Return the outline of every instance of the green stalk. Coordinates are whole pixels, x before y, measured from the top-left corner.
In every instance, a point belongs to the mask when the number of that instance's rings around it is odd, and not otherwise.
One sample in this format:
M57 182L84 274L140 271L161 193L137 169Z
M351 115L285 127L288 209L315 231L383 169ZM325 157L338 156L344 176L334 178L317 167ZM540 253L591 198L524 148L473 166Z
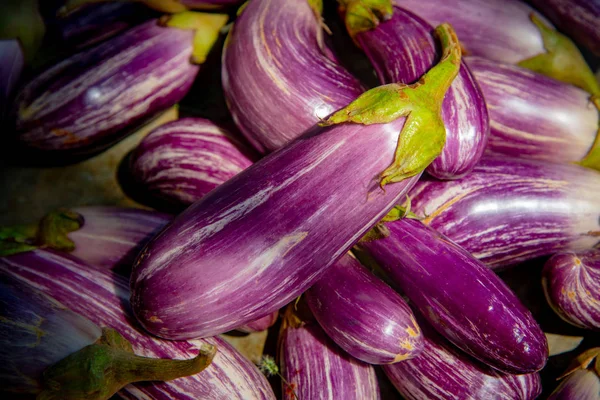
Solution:
M373 29L378 25L380 21L390 18L393 13L393 6L390 0L338 0L340 12L344 15L345 24L348 32L358 47L358 44L355 38L358 33Z

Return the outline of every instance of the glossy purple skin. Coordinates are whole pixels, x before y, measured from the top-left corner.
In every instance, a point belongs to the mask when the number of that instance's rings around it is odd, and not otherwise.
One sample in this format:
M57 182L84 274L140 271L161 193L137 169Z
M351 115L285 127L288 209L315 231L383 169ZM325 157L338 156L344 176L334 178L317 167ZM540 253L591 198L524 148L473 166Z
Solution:
M403 219L385 224L390 236L372 241L358 243L360 247L385 271L386 275L410 300L436 330L459 348L481 361L494 368L505 372L519 374L541 370L548 359L548 345L544 334L532 315L503 281L482 263L444 236L415 219Z
M487 143L489 131L489 120L487 108L481 90L464 61L458 74L445 96L442 106L442 116L446 130L446 143L442 152L426 169L429 174L439 179L456 179L465 175L472 170L483 154ZM395 7L392 18L379 24L375 29L357 34L357 41L371 61L382 84L399 82L409 84L416 82L439 61L440 52L433 35L433 27L417 16L399 7Z
M413 213L424 217L423 222L445 235L493 269L511 266L531 259L565 250L575 251L590 248L598 243L596 232L600 231L600 174L596 171L571 164L558 164L539 161L485 155L470 175L459 180L443 182L425 178L421 180L409 194Z
M578 253L572 252L559 253L553 256L546 262L542 275L542 282L547 301L553 309L563 320L578 327L600 331L600 250L587 250Z
M18 141L26 147L42 151L73 155L95 153L124 137L135 127L161 111L177 103L186 94L199 70L199 66L190 64L193 31L158 26L157 20L151 20L132 29L95 47L70 57L41 74L24 87L16 102Z
M198 118L184 118L158 127L145 137L131 155L130 170L132 175L150 194L181 206L188 206L215 188L252 164L256 157L227 131L209 120Z
M94 343L101 335L101 329L89 320L75 313L33 287L24 283L2 271L0 277L0 393L4 391L15 393L37 393L41 388L39 382L45 369L84 347Z
M165 341L149 335L137 324L128 306L129 291L127 279L117 274L90 266L71 256L41 250L37 250L0 259L0 269L25 282L34 286L76 312L88 318L99 326L109 326L120 332L125 338L132 343L134 352L138 355L155 358L166 358L187 359L197 355L197 349L203 342L217 346L217 353L210 366L199 374L166 382L147 382L128 385L118 393L121 397L130 399L149 398L158 400L177 399L185 400L210 399L226 400L235 399L276 399L267 381L257 368L222 339L218 337L193 341Z
M526 4L518 0L452 0L441 2L437 0L392 0L395 4L416 14L424 19L433 26L446 22L451 24L455 30L462 45L465 56L472 55L479 56L502 62L514 64L526 59L546 52L539 31L529 18L530 13L534 13L543 21L551 25L546 19Z
M600 396L600 379L596 373L590 370L577 370L562 381L560 385L555 390L548 398L548 400L597 400Z
M402 361L417 356L423 349L421 333L411 309L401 296L361 265L357 260L349 255L345 255L325 271L323 275L304 295L312 312L322 328L333 341L352 356L370 364L387 364Z
M283 399L288 400L302 399L335 400L379 400L380 396L378 384L373 366L362 362L352 357L339 348L323 331L314 321L297 328L288 327L281 330L279 340L279 353L281 374L289 384L282 383Z
M530 158L558 162L580 161L588 153L597 135L600 119L598 111L591 102L589 93L576 87L517 66L497 62L478 57L467 57L466 61L482 89L489 110L491 129L487 152L507 155L514 157Z
M9 110L14 90L15 90L19 81L24 65L23 53L17 40L0 40L0 122L3 122L5 113Z
M415 358L399 363L383 366L383 370L392 383L404 398L408 400L420 400L424 399L433 400L491 399L500 400L534 400L542 391L541 379L538 373L519 375L504 374L478 362L459 350L433 330L423 319L419 318L419 324L422 328L424 343L424 351Z
M236 328L236 330L247 333L263 331L271 327L277 320L279 314L278 310L266 316L250 322L242 326Z
M577 42L587 47L598 56L600 56L600 16L600 0L528 0L532 4L557 26L558 29L566 34Z
M255 148L264 153L278 148L294 139L328 115L351 102L363 92L360 83L335 60L328 49L320 46L322 31L320 23L306 0L262 0L249 2L237 19L224 47L222 74L223 87L230 111L237 126Z

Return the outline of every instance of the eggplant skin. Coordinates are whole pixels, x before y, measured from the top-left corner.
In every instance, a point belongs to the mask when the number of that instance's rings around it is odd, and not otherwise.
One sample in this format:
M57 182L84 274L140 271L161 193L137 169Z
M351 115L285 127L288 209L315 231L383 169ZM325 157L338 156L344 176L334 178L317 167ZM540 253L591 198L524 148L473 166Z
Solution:
M547 301L556 313L565 321L581 328L600 331L600 250L587 250L580 252L567 252L555 254L546 262L542 274L542 283Z
M600 396L600 379L594 371L588 370L578 370L573 373L564 379L548 398L548 400L597 400Z
M67 254L41 250L36 250L0 259L0 271L4 271L14 277L39 289L79 314L86 317L99 326L109 326L118 331L132 344L134 352L141 356L154 358L187 359L197 355L197 350L202 343L208 343L217 347L217 353L210 366L199 374L166 382L145 382L128 385L117 394L123 398L130 399L148 398L158 400L176 399L181 400L213 399L217 400L276 399L269 383L256 367L222 339L218 337L192 341L165 341L150 335L137 325L129 307L129 286L126 278L111 271L95 268Z
M494 270L501 269L535 258L566 250L577 251L594 247L598 242L597 233L600 229L600 175L597 171L571 164L560 164L490 155L485 155L480 162L468 176L456 181L441 181L425 178L420 181L410 193L412 211L423 218L423 222L449 238Z
M263 331L269 328L274 325L278 318L279 312L278 310L266 316L250 322L246 324L236 328L236 330L246 333L256 332Z
M46 152L60 152L65 155L85 155L99 152L122 138L136 126L144 122L159 112L177 103L189 90L199 70L199 66L191 64L193 31L159 26L156 20L151 20L95 47L72 56L50 68L24 86L16 101L16 117L17 141L26 148Z
M5 114L9 111L15 90L19 82L24 65L24 56L18 41L16 40L0 40L0 123L4 123Z

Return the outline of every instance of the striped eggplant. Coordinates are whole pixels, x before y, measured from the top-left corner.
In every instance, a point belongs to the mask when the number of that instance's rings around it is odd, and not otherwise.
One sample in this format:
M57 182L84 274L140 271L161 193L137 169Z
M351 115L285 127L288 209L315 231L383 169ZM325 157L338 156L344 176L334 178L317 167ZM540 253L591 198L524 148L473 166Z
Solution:
M437 331L458 347L475 358L496 369L509 373L520 374L534 372L542 369L548 359L548 344L543 332L532 315L503 281L482 263L447 238L415 219L404 218L399 220L382 223L379 229L383 233L380 238L361 241L358 246L376 263Z
M16 100L17 126L17 141L26 148L47 152L59 152L64 155L85 155L99 152L125 136L129 130L176 103L188 92L200 67L191 63L191 58L200 64L216 38L219 29L228 17L218 14L203 14L186 12L172 17L161 24L156 20L151 20L97 46L72 56L52 67L34 79L25 86ZM204 48L195 45L194 28L198 34L207 35Z
M423 346L420 330L408 305L396 292L363 267L356 259L346 254L330 267L323 275L305 294L306 301L316 319L327 334L341 348L354 357L370 364L386 364L398 362L415 357L422 351Z
M565 321L576 326L587 329L600 330L600 250L587 250L580 252L567 252L555 254L546 262L542 274L542 284L547 301L556 313Z
M457 349L442 337L421 318L417 318L421 327L424 340L424 351L415 358L399 363L383 366L384 372L402 396L408 400L438 400L485 399L508 400L532 400L541 394L542 388L540 375L536 373L517 375L505 374L490 368L476 361Z
M570 164L556 164L537 161L485 155L472 173L458 181L444 182L428 179L421 180L410 193L412 210L423 218L423 222L445 235L493 269L514 265L527 260L565 250L581 250L593 247L598 241L600 209L600 174L593 170Z
M505 154L514 157L532 158L556 162L570 162L583 160L583 165L599 168L600 161L592 150L599 129L600 117L597 109L592 102L588 93L578 88L514 65L500 63L479 57L467 57L466 60L483 91L490 115L491 131L487 151L491 153Z
M189 358L197 353L197 349L204 344L215 345L218 350L211 365L200 374L168 382L126 386L119 394L122 398L133 399L147 398L156 399L215 399L219 400L242 399L275 399L274 395L267 381L257 368L219 337L200 340L175 342L161 340L149 335L137 326L128 306L129 288L127 279L117 274L87 265L71 256L43 250L37 250L0 259L0 269L25 282L34 286L76 312L88 318L98 325L109 326L119 331L127 340L131 342L136 353L147 357Z
M382 84L395 82L410 83L416 82L439 59L439 50L432 34L433 28L419 17L399 7L393 7L393 17L378 24L376 28L362 31L359 27L353 26L352 19L347 19L347 27L355 40L371 61ZM463 61L459 73L444 98L442 109L442 116L446 130L446 143L442 152L426 169L429 174L440 179L455 179L467 174L480 159L486 146L489 129L489 119L485 101L477 83L471 74L467 66Z
M198 200L204 195L252 164L256 157L229 132L208 120L199 118L186 118L160 126L146 136L132 154L130 164L130 171L135 180L150 194L180 206L187 206Z
M600 1L596 0L530 0L528 1L556 25L558 29L564 32L574 39L578 43L583 45L600 57L600 29L597 28L600 24Z
M13 97L13 93L17 87L24 65L23 53L17 40L0 40L0 125L4 122L5 113L9 110Z
M454 27L463 46L464 54L484 57L496 61L520 65L552 77L583 88L593 94L600 94L600 85L596 82L590 69L577 47L565 36L557 32L545 18L524 2L517 0L454 0L442 2L435 0L393 0L395 4L420 16L434 26L445 21Z
M237 126L255 148L264 153L281 147L336 110L349 103L364 91L359 82L337 62L330 50L324 45L320 10L312 10L309 4L317 4L321 1L297 0L263 0L249 2L236 21L224 47L222 69L222 83L230 112Z
M266 316L250 322L246 324L236 328L236 330L246 333L256 332L263 331L269 328L275 324L279 315L279 311L277 309L276 311Z
M600 348L591 348L582 353L573 360L567 371L559 379L564 379L548 398L548 400L596 400L600 398Z
M166 13L176 13L188 10L210 10L221 9L233 6L242 3L244 0L119 0L125 2L135 2L143 4L148 7ZM116 0L66 0L64 7L60 10L62 15L63 14L67 15L82 6L89 4L107 2L113 2Z
M283 390L283 398L287 400L307 399L334 400L379 400L380 396L378 384L373 366L362 362L346 354L330 340L315 321L302 321L293 313L291 304L284 314L279 339L279 353Z

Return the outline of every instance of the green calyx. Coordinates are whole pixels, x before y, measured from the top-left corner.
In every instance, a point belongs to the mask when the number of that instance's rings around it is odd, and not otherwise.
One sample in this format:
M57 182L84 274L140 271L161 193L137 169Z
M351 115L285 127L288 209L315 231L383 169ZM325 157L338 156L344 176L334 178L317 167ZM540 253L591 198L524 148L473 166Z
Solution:
M570 375L576 371L582 369L586 370L591 368L599 377L600 375L600 347L592 348L587 350L575 358L567 369L557 380L562 379Z
M0 3L0 39L17 39L19 42L23 51L25 62L30 63L41 46L45 33L45 24L39 12L38 4L38 0L2 0Z
M376 87L364 93L347 106L320 123L325 126L348 122L367 124L389 123L401 117L407 118L400 134L393 163L380 174L380 186L384 187L388 183L398 182L421 173L441 152L445 144L446 134L441 114L442 104L445 94L459 71L461 58L460 44L452 27L448 24L442 24L434 30L440 41L443 52L442 59L415 83L410 85L396 83Z
M355 37L359 33L373 29L378 25L381 20L389 19L393 13L393 6L390 0L338 0L340 12L342 12L344 16L345 25L348 32L356 43Z
M600 86L593 73L590 69L576 45L566 36L558 32L547 25L533 13L529 15L531 20L536 26L541 34L546 53L540 54L519 62L518 65L536 72L549 76L553 78L579 87L594 95L600 95Z
M102 337L95 343L85 347L77 352L70 355L45 370L42 377L42 390L37 396L36 400L73 400L77 399L98 400L104 400L108 399L123 387L130 383L142 381L166 381L199 373L211 363L217 351L216 347L208 344L203 344L195 358L187 360L155 359L138 356L134 354L130 343L115 330L108 328L104 328Z
M406 218L420 220L420 217L410 211L411 203L407 195L407 206L402 206L398 205L391 209L386 216L383 217L379 223L378 223L359 240L359 242L367 242L387 238L390 234L389 229L385 225L386 222L391 222L400 220Z
M161 23L167 26L182 29L195 31L193 42L192 62L198 64L203 63L219 36L220 31L227 22L228 16L224 14L201 13L199 12L185 11L170 16L166 16L161 19Z
M598 170L600 171L600 124L593 144L587 155L578 163L585 167ZM600 96L592 96L591 100L600 113Z

